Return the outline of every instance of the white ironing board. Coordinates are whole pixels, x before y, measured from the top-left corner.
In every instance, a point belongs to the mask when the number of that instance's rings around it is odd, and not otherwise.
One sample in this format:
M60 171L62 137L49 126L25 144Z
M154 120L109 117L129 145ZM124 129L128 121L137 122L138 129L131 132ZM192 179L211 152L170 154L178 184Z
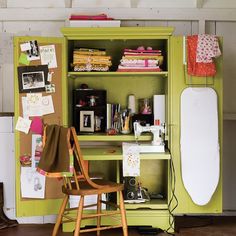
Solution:
M219 181L220 171L220 156L219 152L218 129L217 93L211 88L195 88L189 87L184 90L181 95L181 159L182 177L184 185L187 191L195 204L200 205L205 205L209 202L217 187Z

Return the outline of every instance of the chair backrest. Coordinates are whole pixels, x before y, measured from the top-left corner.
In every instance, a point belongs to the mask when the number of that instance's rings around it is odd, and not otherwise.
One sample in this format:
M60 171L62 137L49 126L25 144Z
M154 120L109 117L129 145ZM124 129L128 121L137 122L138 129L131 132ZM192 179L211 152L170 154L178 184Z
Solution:
M74 161L74 172L72 180L73 181L76 183L76 188L78 189L80 188L79 185L81 179L82 179L88 183L91 187L96 188L101 188L102 186L95 184L90 178L88 172L88 165L84 164L86 163L84 160L83 155L81 151L80 145L78 141L77 135L74 127L71 127L70 130L71 134L70 136L71 150L73 151ZM68 183L68 178L66 178L66 182Z

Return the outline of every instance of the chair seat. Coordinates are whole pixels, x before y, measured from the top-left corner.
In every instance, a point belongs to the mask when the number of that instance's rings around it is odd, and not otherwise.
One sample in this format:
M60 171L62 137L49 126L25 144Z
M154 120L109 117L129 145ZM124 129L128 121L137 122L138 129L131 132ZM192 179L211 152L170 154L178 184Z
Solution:
M96 188L94 188L85 181L79 181L79 185L80 189L77 189L75 183L72 183L72 189L70 189L64 186L62 186L62 191L64 194L71 195L92 195L105 193L109 193L114 192L121 191L124 189L124 185L122 184L117 183L105 180L97 179L98 180L93 180L93 182L102 187Z

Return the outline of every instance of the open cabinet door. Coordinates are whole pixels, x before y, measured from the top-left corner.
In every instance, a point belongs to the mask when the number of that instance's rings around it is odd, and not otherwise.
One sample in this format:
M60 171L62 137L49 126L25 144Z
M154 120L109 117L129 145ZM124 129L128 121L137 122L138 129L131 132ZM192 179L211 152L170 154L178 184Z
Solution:
M175 186L175 194L178 200L178 206L175 210L175 214L208 213L218 213L222 212L222 141L223 134L222 129L222 102L223 98L222 91L222 55L216 60L217 74L213 77L199 77L189 76L187 73L187 66L185 63L186 54L184 38L182 37L171 37L171 46L170 59L171 65L170 94L170 136L170 149L174 164L176 181ZM186 158L187 160L187 167L196 161L196 163L201 159L200 155L198 161L196 154L193 158L190 150L193 150L195 155L198 150L187 146L190 154L184 156L181 147L181 134L183 138L183 132L184 124L181 128L181 122L186 121L181 115L181 109L185 103L183 103L181 108L181 95L190 88L204 90L210 90L215 92L214 104L217 108L217 132L219 139L216 146L219 150L218 162L213 162L212 169L210 164L212 156L208 156L210 161L206 163L204 159L201 164L203 168L199 168L199 174L196 170L194 177L190 170L186 175ZM204 168L206 171L206 165L209 172L209 177L205 170L204 177L208 183L208 177L213 179L212 188L208 195L205 190L199 186L198 190L193 193L192 186L196 185L197 186L202 179ZM194 139L187 142L190 146L192 141L194 141ZM201 153L201 145L199 145L199 153ZM188 159L194 158L196 159L192 161ZM203 198L207 194L207 200ZM202 100L202 104L207 105ZM204 129L208 128L203 125ZM215 102L215 98L216 96L217 102ZM190 183L186 180L186 176Z
M66 71L64 38L27 37L15 37L14 42L14 62L15 106L15 124L17 124L18 118L21 117L31 121L31 126L34 121L34 126L30 128L29 132L25 133L15 129L15 150L16 172L16 217L52 215L57 213L60 205L62 196L61 189L61 183L58 179L41 178L35 170L42 149L36 145L41 145L42 138L40 128L40 124L52 124L67 125L68 121L68 117L67 106L68 102L67 95L67 85L65 71ZM32 160L30 164L27 165L20 163L20 157L30 156Z

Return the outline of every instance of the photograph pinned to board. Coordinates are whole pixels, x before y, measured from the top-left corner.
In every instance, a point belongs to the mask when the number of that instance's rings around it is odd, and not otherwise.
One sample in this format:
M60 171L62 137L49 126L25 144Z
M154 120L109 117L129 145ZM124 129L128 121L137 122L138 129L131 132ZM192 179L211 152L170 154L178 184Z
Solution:
M20 44L21 51L26 53L27 57L27 58L29 61L38 60L40 59L39 49L37 40L33 40Z
M35 92L45 91L45 85L50 83L47 81L48 75L48 66L46 65L39 65L37 66L20 66L16 69L18 69L18 77L19 91L20 93Z
M41 46L39 47L41 60L41 64L44 65L48 65L48 68L57 68L57 64L56 53L55 45L44 45L46 46Z
M46 93L55 93L55 84L47 84L49 85L45 85L45 89Z

